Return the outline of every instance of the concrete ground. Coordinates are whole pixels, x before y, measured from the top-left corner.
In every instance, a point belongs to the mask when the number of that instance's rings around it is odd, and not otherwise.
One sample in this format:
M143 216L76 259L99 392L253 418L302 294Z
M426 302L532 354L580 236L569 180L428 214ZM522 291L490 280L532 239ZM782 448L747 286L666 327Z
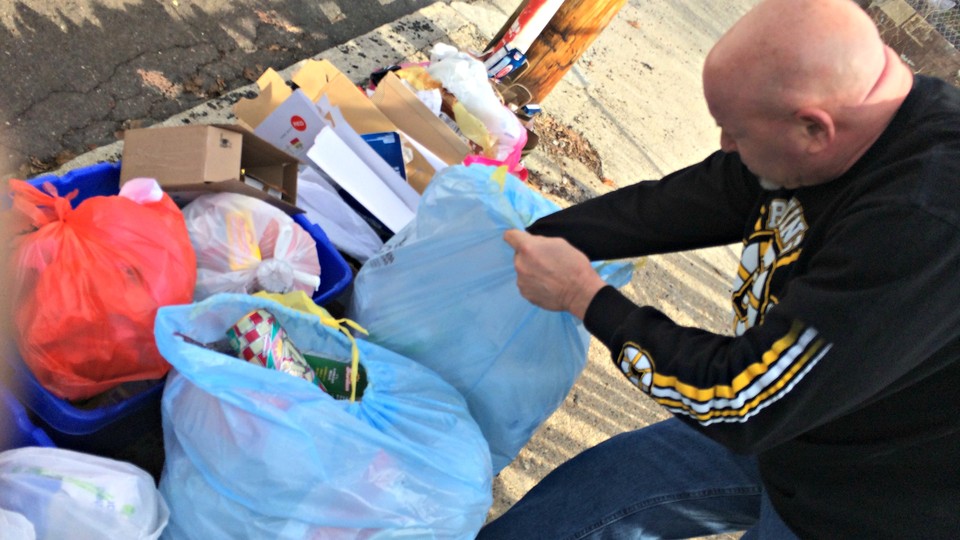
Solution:
M579 135L582 144L599 159L603 171L588 167L563 149L560 137L546 136L525 163L545 192L591 196L644 179L652 179L699 160L718 147L719 132L705 107L700 86L700 69L706 53L718 37L757 0L696 1L630 0L587 52L541 104L561 133ZM491 517L498 516L553 468L579 452L618 433L637 428L667 417L666 413L628 383L613 367L608 351L594 341L586 369L560 409L542 427L511 466L497 476ZM437 2L316 56L330 60L357 82L382 65L404 60L422 60L430 46L441 41L466 49L483 47L515 9L517 1L495 0L479 2ZM718 332L728 332L730 285L739 252L732 246L708 250L647 258L625 291L639 302L655 306L681 324L698 326ZM253 90L248 85L170 117L165 124L231 121L230 104ZM66 163L61 171L106 159L118 159L122 142L103 146ZM287 75L296 70L295 64L280 73Z

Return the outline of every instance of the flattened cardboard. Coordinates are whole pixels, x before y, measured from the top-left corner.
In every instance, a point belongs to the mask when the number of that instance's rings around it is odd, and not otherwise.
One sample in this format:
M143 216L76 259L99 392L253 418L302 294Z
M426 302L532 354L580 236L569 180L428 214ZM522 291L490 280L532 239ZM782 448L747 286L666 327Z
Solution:
M406 164L406 179L419 195L437 171L429 162L406 138L392 121L345 75L329 61L308 59L303 65L290 79L316 103L326 96L330 103L339 109L346 120L359 135L390 131L399 132L405 147L412 154L412 160Z
M397 131L396 127L370 100L353 82L329 61L309 59L291 78L292 82L298 86L314 103L318 102L322 96L326 95L333 106L338 107L348 123L360 134L390 131Z
M259 88L259 94L253 98L239 100L234 107L235 115L251 132L257 127L279 106L294 92L274 69L268 68L256 81Z
M407 182L368 144L361 137L343 116L341 111L330 103L328 97L324 94L317 103L318 108L323 116L328 122L328 126L365 166L375 173L379 180L378 184L371 184L387 189L400 199L411 211L415 212L419 203L420 194ZM312 162L323 168L320 163L313 159L315 148L311 148L309 155Z
M141 177L155 178L164 190L181 206L204 193L225 191L245 194L266 201L292 215L303 211L296 207L298 159L278 149L241 126L216 124L218 125L193 125L136 129L125 132L120 179L121 185L132 178ZM277 188L282 192L282 199L277 199L266 192L243 182L243 173Z
M398 76L391 72L381 80L370 99L402 132L422 145L448 165L460 163L470 152L469 146L419 99L403 82Z

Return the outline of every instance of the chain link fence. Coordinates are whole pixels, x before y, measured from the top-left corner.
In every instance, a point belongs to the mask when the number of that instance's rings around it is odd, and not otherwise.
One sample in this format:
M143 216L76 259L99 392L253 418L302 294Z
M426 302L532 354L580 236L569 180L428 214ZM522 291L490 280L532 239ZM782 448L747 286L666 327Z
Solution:
M960 86L960 0L856 0L874 19L884 41L900 54L901 58L917 73L936 76Z
M960 51L960 4L955 0L906 0L908 4L949 42Z

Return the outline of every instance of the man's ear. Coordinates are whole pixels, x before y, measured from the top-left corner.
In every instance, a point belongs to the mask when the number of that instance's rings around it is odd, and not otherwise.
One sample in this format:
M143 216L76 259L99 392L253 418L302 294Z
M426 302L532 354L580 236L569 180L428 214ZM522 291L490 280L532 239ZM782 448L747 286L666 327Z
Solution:
M836 127L830 114L823 110L818 108L809 107L798 110L794 116L803 130L802 135L806 152L812 154L822 152L834 142L836 135Z

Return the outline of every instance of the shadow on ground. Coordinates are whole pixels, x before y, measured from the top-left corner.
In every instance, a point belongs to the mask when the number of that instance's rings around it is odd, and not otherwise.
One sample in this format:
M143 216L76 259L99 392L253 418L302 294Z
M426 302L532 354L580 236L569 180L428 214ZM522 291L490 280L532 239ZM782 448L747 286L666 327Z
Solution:
M123 129L148 126L254 81L268 66L279 70L342 43L434 2L427 0L367 0L300 2L292 0L256 1L213 0L193 2L147 0L131 3L120 0L75 0L68 3L0 0L0 40L5 54L0 55L0 71L8 76L0 91L0 169L3 178L31 176L55 168L79 154L115 141Z

